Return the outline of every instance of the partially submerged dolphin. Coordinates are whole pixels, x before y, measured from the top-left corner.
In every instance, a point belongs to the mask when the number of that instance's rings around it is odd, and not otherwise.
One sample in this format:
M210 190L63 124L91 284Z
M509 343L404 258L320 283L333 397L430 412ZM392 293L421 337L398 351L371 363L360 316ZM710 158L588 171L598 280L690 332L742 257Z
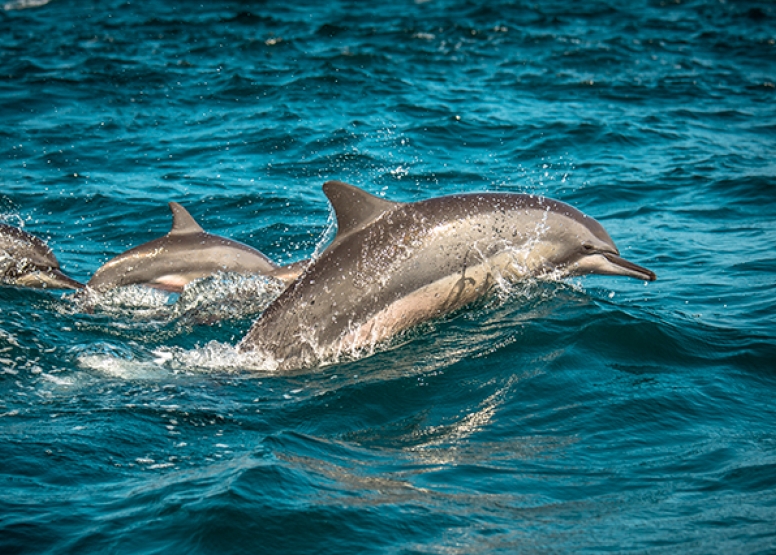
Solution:
M298 262L287 266L279 267L259 251L239 242L205 232L189 213L179 203L169 202L173 217L173 224L169 234L133 248L110 260L97 270L86 286L93 290L103 292L113 288L135 284L140 284L173 292L181 292L186 284L194 280L221 272L271 276L289 283L300 275L308 261Z
M18 228L4 224L0 224L0 284L15 286L35 288L64 289L82 289L84 285L61 272L59 263L51 250L44 241Z
M611 238L596 220L561 202L534 195L495 193L458 194L411 203L391 202L368 194L354 186L331 180L322 187L336 214L338 231L333 241L294 283L265 310L237 347L242 351L260 351L276 360L279 370L296 369L324 361L343 353L356 353L421 322L447 314L485 295L499 279L512 280L550 274L561 277L589 274L621 275L651 281L656 279L654 272L621 258Z

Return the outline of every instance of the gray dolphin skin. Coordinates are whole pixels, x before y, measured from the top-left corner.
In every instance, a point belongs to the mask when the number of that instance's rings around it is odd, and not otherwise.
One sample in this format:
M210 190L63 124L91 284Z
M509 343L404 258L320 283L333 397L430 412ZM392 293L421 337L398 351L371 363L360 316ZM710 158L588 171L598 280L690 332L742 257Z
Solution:
M189 213L179 203L169 202L173 217L173 224L169 234L133 248L110 260L98 269L87 284L90 289L100 292L128 285L139 284L172 292L180 292L191 281L221 272L272 276L287 283L296 279L307 265L304 261L280 268L259 251L239 242L205 232Z
M304 368L343 354L355 354L417 324L449 313L482 297L501 279L509 281L546 275L562 277L590 274L618 275L651 281L656 279L654 272L621 258L611 238L596 220L561 202L538 196L500 193L459 194L410 203L392 202L373 196L353 186L331 180L322 187L335 212L338 231L333 241L254 323L237 348L243 352L256 351L272 358L280 371Z
M66 289L70 290L84 288L83 284L65 275L60 269L59 263L51 250L44 241L18 228L4 224L0 224L0 284L21 287L53 289Z

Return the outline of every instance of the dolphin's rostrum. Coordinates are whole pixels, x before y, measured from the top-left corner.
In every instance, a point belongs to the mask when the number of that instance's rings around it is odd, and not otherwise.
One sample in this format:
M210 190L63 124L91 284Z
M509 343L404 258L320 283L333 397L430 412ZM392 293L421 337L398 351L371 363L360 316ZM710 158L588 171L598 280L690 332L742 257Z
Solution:
M621 275L649 281L656 279L654 272L621 258L611 238L596 220L561 202L538 196L501 193L458 194L411 203L391 202L371 195L353 186L331 180L322 186L336 214L338 231L333 241L257 320L239 345L240 350L262 352L276 361L281 371L301 368L368 347L418 323L447 314L485 295L498 279L512 280L550 274L559 277L593 274Z
M0 224L0 284L23 287L55 289L82 289L84 285L61 272L59 263L51 250L44 241L18 228L4 224Z
M230 272L242 274L271 276L289 282L296 278L304 267L305 262L279 267L259 251L239 242L205 232L189 213L179 203L169 202L173 217L173 224L169 234L133 248L110 260L98 269L87 284L90 289L101 292L114 288L135 284L140 284L173 292L181 292L186 284L194 280L221 272Z

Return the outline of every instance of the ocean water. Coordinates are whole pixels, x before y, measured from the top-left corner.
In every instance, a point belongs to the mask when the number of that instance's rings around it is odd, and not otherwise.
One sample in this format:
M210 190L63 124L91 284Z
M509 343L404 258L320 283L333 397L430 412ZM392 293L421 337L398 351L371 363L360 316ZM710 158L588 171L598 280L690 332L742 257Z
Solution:
M162 553L775 553L776 536L776 4L766 1L548 1L248 2L5 1L0 12L0 219L47 239L67 273L83 282L110 257L169 231L171 199L185 205L205 229L252 245L283 264L316 254L332 235L333 219L320 185L337 178L392 200L411 201L463 191L533 192L568 202L601 221L626 257L657 272L654 283L602 276L515 284L495 297L412 331L363 358L287 374L256 367L233 348L277 292L268 280L218 276L193 284L179 298L137 287L119 291L90 309L70 293L0 288L0 553Z

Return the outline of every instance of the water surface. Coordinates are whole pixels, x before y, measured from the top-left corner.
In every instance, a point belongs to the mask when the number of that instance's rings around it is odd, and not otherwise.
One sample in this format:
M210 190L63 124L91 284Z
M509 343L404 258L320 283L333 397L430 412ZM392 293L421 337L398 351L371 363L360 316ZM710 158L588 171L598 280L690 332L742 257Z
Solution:
M320 252L334 223L320 185L336 178L399 202L480 190L543 194L570 203L602 222L626 257L657 272L655 283L604 277L520 284L500 296L421 327L370 357L288 375L255 369L233 349L271 297L267 282L219 276L193 286L178 300L143 290L124 291L89 314L69 294L0 288L0 550L4 553L512 553L516 552L769 553L776 550L776 106L776 9L772 2L528 2L402 1L380 5L346 2L209 2L202 5L119 1L32 2L6 1L0 23L0 219L49 240L65 271L84 282L108 258L169 231L168 200L183 203L206 230L247 243L285 264Z

